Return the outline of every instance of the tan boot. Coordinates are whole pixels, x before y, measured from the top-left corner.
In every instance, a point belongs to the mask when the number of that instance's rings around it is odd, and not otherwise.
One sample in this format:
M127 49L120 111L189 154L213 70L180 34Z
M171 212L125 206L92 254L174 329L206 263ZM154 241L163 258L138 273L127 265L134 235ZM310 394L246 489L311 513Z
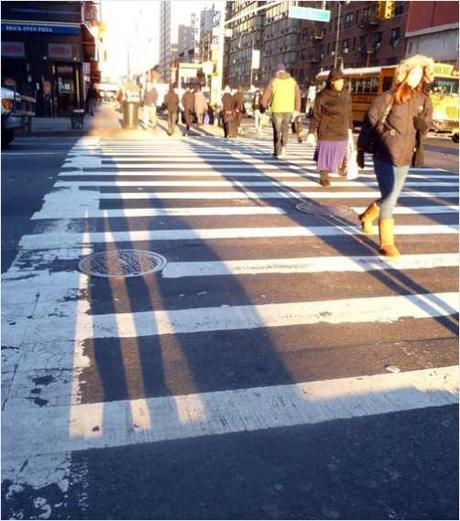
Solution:
M379 221L380 241L380 253L385 256L395 258L399 257L400 253L394 244L394 219L384 219Z
M372 202L369 206L363 213L359 215L359 219L361 224L363 233L367 235L372 235L373 231L373 223L375 219L379 216L379 208L375 202Z

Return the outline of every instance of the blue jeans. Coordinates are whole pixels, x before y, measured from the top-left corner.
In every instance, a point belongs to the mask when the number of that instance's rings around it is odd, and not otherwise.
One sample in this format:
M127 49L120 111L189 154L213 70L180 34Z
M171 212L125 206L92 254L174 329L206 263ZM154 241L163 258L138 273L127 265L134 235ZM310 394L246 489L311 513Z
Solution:
M273 131L274 147L274 152L277 156L281 153L281 149L287 146L289 130L290 123L292 118L292 113L273 113L272 116Z
M405 166L395 166L389 163L384 162L374 158L374 167L378 183L381 196L377 203L380 208L380 219L391 219L393 209L396 204L402 189L409 170L409 165Z

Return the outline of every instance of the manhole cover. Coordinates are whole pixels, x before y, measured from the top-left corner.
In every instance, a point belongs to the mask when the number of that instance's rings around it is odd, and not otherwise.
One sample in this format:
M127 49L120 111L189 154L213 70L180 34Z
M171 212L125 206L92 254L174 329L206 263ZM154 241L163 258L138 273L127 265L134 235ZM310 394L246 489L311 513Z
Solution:
M83 258L79 264L79 270L91 276L120 278L135 277L154 272L159 271L164 268L167 262L163 256L153 252L138 250L114 250L114 251L95 253Z
M321 204L319 203L307 201L299 204L296 207L296 209L304 213L320 216L331 217L350 217L355 213L350 208L344 205Z

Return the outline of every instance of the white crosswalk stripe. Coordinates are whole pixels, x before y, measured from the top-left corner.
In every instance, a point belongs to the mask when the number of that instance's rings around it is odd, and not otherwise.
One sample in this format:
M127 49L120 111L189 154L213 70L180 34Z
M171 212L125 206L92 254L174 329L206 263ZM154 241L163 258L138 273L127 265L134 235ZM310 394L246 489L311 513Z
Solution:
M456 274L459 259L457 247L458 175L439 169L412 169L396 210L396 234L406 253L397 261L378 257L376 236L363 238L354 214L348 220L333 222L294 210L300 199L348 206L357 215L379 194L370 166L354 181L337 180L327 190L318 186L311 147L294 143L288 149L293 158L285 164L272 164L270 141L255 139L250 132L247 138L230 144L220 139L107 140L93 137L81 138L72 148L51 192L45 196L42 208L33 215L34 232L22 237L17 258L3 277L3 397L3 479L27 481L37 487L52 482L64 489L72 478L72 452L260 430L447 405L458 402L458 375L454 353L442 367L413 364L398 374L387 373L383 367L367 373L358 356L352 377L306 375L276 383L263 383L246 375L238 389L218 382L212 390L200 388L200 378L187 351L192 346L208 346L217 356L219 334L233 335L231 345L256 357L255 345L295 375L285 356L286 349L313 350L320 328L342 328L354 343L370 345L366 361L373 364L369 328L376 324L379 335L389 343L402 324L422 339L427 329L434 338L453 323L458 309ZM76 270L78 260L91 253L117 248L117 243L127 243L129 248L150 249L164 254L168 262L162 272L133 279L91 279ZM187 382L182 391L146 390L149 373L155 370L142 359L143 344L152 352L162 353L164 378ZM127 386L124 394L110 397L103 374L120 371ZM104 360L116 351L121 360L118 369ZM29 393L31 384L49 378L35 395ZM165 356L170 342L179 351L170 360ZM435 235L440 250L429 250ZM87 389L102 389L96 397ZM277 191L262 190L273 185ZM307 192L295 188L312 187Z

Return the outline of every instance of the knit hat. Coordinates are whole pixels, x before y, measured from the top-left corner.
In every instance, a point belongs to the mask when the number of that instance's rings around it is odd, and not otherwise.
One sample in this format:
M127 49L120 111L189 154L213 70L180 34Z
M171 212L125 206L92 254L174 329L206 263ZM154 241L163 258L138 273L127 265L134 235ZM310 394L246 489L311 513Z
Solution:
M411 69L419 66L423 68L423 78L425 82L430 83L434 80L434 59L421 55L415 55L402 60L398 66L395 73L395 84L401 84L405 80Z
M330 71L327 80L330 84L331 83L337 80L344 79L345 77L343 70L343 63L340 59L337 63Z

